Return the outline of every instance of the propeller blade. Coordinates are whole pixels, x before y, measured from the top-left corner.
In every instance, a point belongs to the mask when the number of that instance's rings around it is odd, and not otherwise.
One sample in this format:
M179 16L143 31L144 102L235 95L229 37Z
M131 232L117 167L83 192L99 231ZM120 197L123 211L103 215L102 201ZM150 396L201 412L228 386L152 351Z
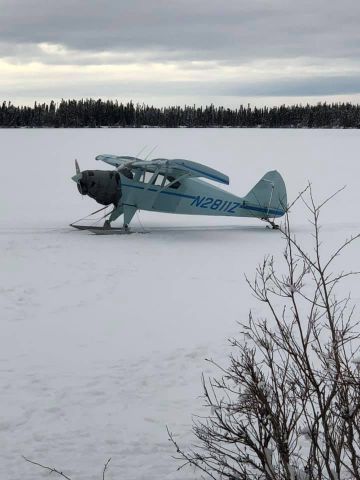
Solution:
M79 165L77 161L77 159L75 159L75 167L77 176L79 173L80 175L80 169Z

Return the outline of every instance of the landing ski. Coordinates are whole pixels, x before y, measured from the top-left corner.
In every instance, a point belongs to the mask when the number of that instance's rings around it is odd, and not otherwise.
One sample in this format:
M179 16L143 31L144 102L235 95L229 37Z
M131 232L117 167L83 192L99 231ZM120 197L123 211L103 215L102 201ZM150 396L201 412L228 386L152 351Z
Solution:
M146 231L134 231L128 228L126 229L122 227L108 227L98 226L84 225L80 225L70 224L70 226L79 230L85 230L97 235L127 235L135 233L150 233Z

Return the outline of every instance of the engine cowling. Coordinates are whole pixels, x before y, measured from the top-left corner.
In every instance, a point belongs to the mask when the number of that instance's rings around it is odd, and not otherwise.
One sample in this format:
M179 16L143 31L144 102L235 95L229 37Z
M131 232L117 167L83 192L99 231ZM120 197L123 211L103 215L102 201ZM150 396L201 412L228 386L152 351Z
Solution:
M83 195L87 195L92 198L98 203L104 205L108 205L112 204L117 205L122 195L120 174L115 171L91 170L88 170L81 172L81 177L77 182L78 191Z

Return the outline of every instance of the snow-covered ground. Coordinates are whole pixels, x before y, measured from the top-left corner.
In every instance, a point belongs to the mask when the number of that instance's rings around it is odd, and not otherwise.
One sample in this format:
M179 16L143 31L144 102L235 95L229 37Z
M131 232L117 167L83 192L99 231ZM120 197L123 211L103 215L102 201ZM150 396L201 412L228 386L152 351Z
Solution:
M190 471L175 471L178 465L171 457L174 452L167 439L166 424L177 434L181 444L191 443L191 414L201 412L201 372L211 373L205 359L211 357L226 364L227 338L238 333L237 321L246 319L250 307L257 314L264 313L245 285L244 272L251 277L265 254L272 253L279 259L283 246L279 232L268 230L257 220L181 216L141 212L132 222L136 231L151 230L148 235L110 236L101 237L71 229L67 224L96 209L98 204L88 198L82 199L70 178L74 171L74 157L83 169L108 168L94 161L95 154L106 153L135 155L146 145L148 150L158 144L153 156L186 158L208 164L231 176L230 191L243 196L267 170L278 169L285 178L290 200L311 180L317 197L321 199L346 184L348 188L329 204L322 218L322 234L327 248L360 230L360 131L311 130L164 130L152 129L132 130L105 129L101 130L0 130L1 159L0 222L0 479L40 479L45 473L21 459L21 455L62 469L75 480L100 478L104 461L112 456L107 479L193 479L199 477ZM304 207L297 205L292 214L294 230L300 240L310 242L310 228ZM341 267L360 270L359 243L344 254ZM358 280L348 286L355 301L360 299Z

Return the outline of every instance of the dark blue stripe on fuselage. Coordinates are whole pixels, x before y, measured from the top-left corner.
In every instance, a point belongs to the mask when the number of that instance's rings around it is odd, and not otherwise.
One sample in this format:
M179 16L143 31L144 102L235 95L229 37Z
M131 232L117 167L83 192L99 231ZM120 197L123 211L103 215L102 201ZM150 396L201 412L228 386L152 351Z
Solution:
M264 208L260 207L253 206L249 205L241 205L240 208L255 211L257 211L268 214L280 215L284 215L285 212L281 210Z
M147 190L154 192L158 192L162 194L177 196L185 198L188 198L193 200L198 197L191 195L183 194L176 192L168 191L164 191L164 190L159 192L159 190L152 187L153 188L148 188ZM143 190L146 188L144 187L143 187L135 185L131 185L122 183L122 186L133 188L141 189Z
M285 212L281 210L264 208L251 205L239 205L239 208L246 210L255 211L262 213L282 216ZM188 198L193 200L197 198L197 196L182 194L177 192L167 191L164 190L159 192L159 190L152 187L147 190L154 192L158 192L162 194L181 197L184 198ZM124 187L136 188L137 189L143 190L146 188L141 186L122 183Z
M139 189L143 190L144 188L145 187L134 185L126 184L122 182L122 186L126 186L127 187Z
M182 197L184 198L188 198L193 200L197 198L196 196L191 195L181 194L176 192L166 191L162 191L159 193L169 195Z

